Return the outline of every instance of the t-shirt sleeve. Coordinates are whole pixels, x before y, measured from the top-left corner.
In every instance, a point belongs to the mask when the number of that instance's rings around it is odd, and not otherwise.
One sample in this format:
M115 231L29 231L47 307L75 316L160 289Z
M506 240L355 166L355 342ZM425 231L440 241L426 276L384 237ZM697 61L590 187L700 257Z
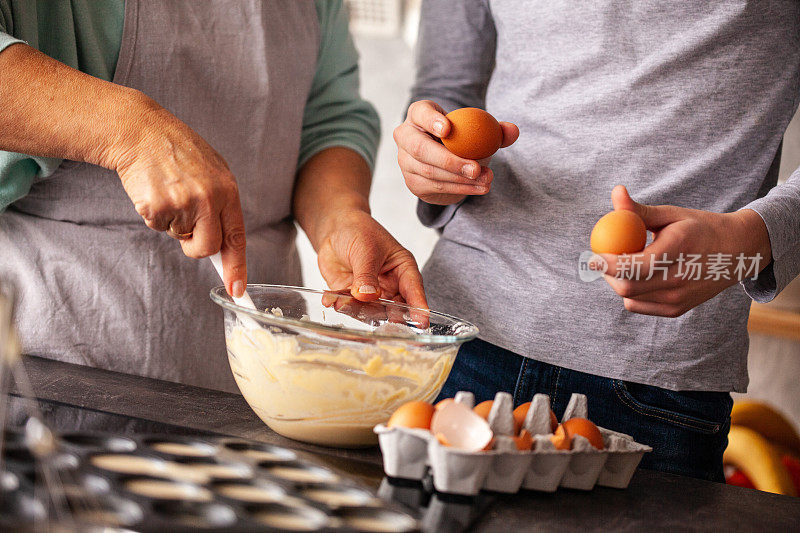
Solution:
M359 95L359 78L358 55L349 32L349 19L341 0L317 0L315 4L320 21L321 39L316 71L304 112L298 168L307 162L310 158L324 149L336 146L349 148L360 154L372 169L380 136L380 125L379 118L373 106Z
M2 17L0 17L0 52L1 52L11 45L18 43L23 43L25 42L1 30L4 25L2 21Z
M485 108L485 94L494 66L496 43L496 30L487 0L425 0L422 5L416 59L416 81L412 88L411 101L431 100L439 104L448 112L461 107ZM450 221L462 202L446 206L434 205L418 200L417 215L423 225L440 230Z
M792 281L800 272L800 168L790 176L786 182L773 188L767 195L752 202L743 208L755 210L763 219L767 228L771 246L772 262L754 279L747 279L742 282L744 289L753 300L762 303L770 301Z
M484 108L486 91L494 67L496 44L496 29L487 0L425 0L422 5L416 56L416 79L412 89L411 102L426 99L434 100L448 112L461 107L475 107Z

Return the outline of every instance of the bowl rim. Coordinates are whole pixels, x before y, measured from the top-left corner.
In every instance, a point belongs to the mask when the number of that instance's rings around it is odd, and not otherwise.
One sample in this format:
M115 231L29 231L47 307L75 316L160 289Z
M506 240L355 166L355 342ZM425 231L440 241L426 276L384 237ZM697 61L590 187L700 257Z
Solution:
M477 338L479 331L478 327L469 322L445 313L415 307L385 299L378 299L368 303L375 302L404 309L421 311L433 316L445 318L466 326L466 332L455 335L443 335L423 334L417 335L412 339L406 336L383 334L341 326L332 326L311 321L303 321L287 317L279 317L266 312L241 306L233 302L230 298L225 287L221 285L211 289L209 294L212 301L224 308L236 313L241 313L247 315L267 324L278 326L290 325L323 333L332 333L359 338L411 342L418 344L449 344L466 342ZM260 288L281 289L321 295L337 292L296 286L272 284L248 284L247 288ZM348 293L343 295L352 296Z

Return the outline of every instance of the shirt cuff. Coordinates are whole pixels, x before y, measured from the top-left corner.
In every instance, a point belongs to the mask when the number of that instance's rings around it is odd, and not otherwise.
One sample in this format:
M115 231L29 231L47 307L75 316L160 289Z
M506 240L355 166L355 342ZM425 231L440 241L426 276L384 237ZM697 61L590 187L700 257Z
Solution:
M759 303L769 302L787 286L800 272L800 212L797 208L797 200L792 193L785 194L780 185L766 196L752 202L743 208L752 210L759 214L766 225L770 241L772 262L758 274L757 278L743 280L742 285L746 293L755 301Z
M417 214L418 218L423 225L427 227L439 230L443 229L446 224L452 219L455 213L464 201L462 199L459 203L444 206L440 205L430 204L419 199L417 206Z
M323 141L309 147L305 147L298 161L298 170L314 156L326 149L336 147L341 147L349 149L355 152L361 156L367 164L371 172L374 171L374 153L360 144L344 137L327 138Z
M3 32L0 32L0 52L1 52L8 47L13 44L19 43L28 44L23 41L14 37L13 36Z

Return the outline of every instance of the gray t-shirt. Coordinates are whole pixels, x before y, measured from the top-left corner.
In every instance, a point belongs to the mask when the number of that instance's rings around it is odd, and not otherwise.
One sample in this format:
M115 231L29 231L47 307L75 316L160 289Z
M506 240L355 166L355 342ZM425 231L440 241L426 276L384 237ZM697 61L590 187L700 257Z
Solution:
M423 273L431 307L475 321L483 339L530 358L602 376L681 390L745 391L747 384L747 321L750 298L738 284L676 319L638 315L625 310L621 300L602 279L588 284L579 279L578 262L596 220L611 209L610 192L615 184L625 184L636 201L724 212L750 207L766 220L774 261L746 289L756 301L768 301L800 272L800 172L775 188L782 137L800 97L800 4L791 0L674 2L643 0L600 2L491 0L428 0L423 4L417 78L411 100L432 99L448 110L466 106L483 107L499 119L516 122L522 133L517 143L497 153L490 164L495 174L491 193L445 208L420 203L421 221L443 232Z

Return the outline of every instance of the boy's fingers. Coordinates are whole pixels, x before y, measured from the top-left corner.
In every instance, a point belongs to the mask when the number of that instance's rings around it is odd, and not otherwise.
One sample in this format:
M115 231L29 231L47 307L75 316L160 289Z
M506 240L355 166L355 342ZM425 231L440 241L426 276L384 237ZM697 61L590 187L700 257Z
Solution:
M508 122L500 122L501 127L503 132L503 141L501 145L501 149L507 147L514 143L518 138L520 133L519 129L515 124Z
M450 124L442 108L430 100L423 100L412 103L409 108L408 113L408 118L413 124L427 132L440 138L446 136L450 130Z

